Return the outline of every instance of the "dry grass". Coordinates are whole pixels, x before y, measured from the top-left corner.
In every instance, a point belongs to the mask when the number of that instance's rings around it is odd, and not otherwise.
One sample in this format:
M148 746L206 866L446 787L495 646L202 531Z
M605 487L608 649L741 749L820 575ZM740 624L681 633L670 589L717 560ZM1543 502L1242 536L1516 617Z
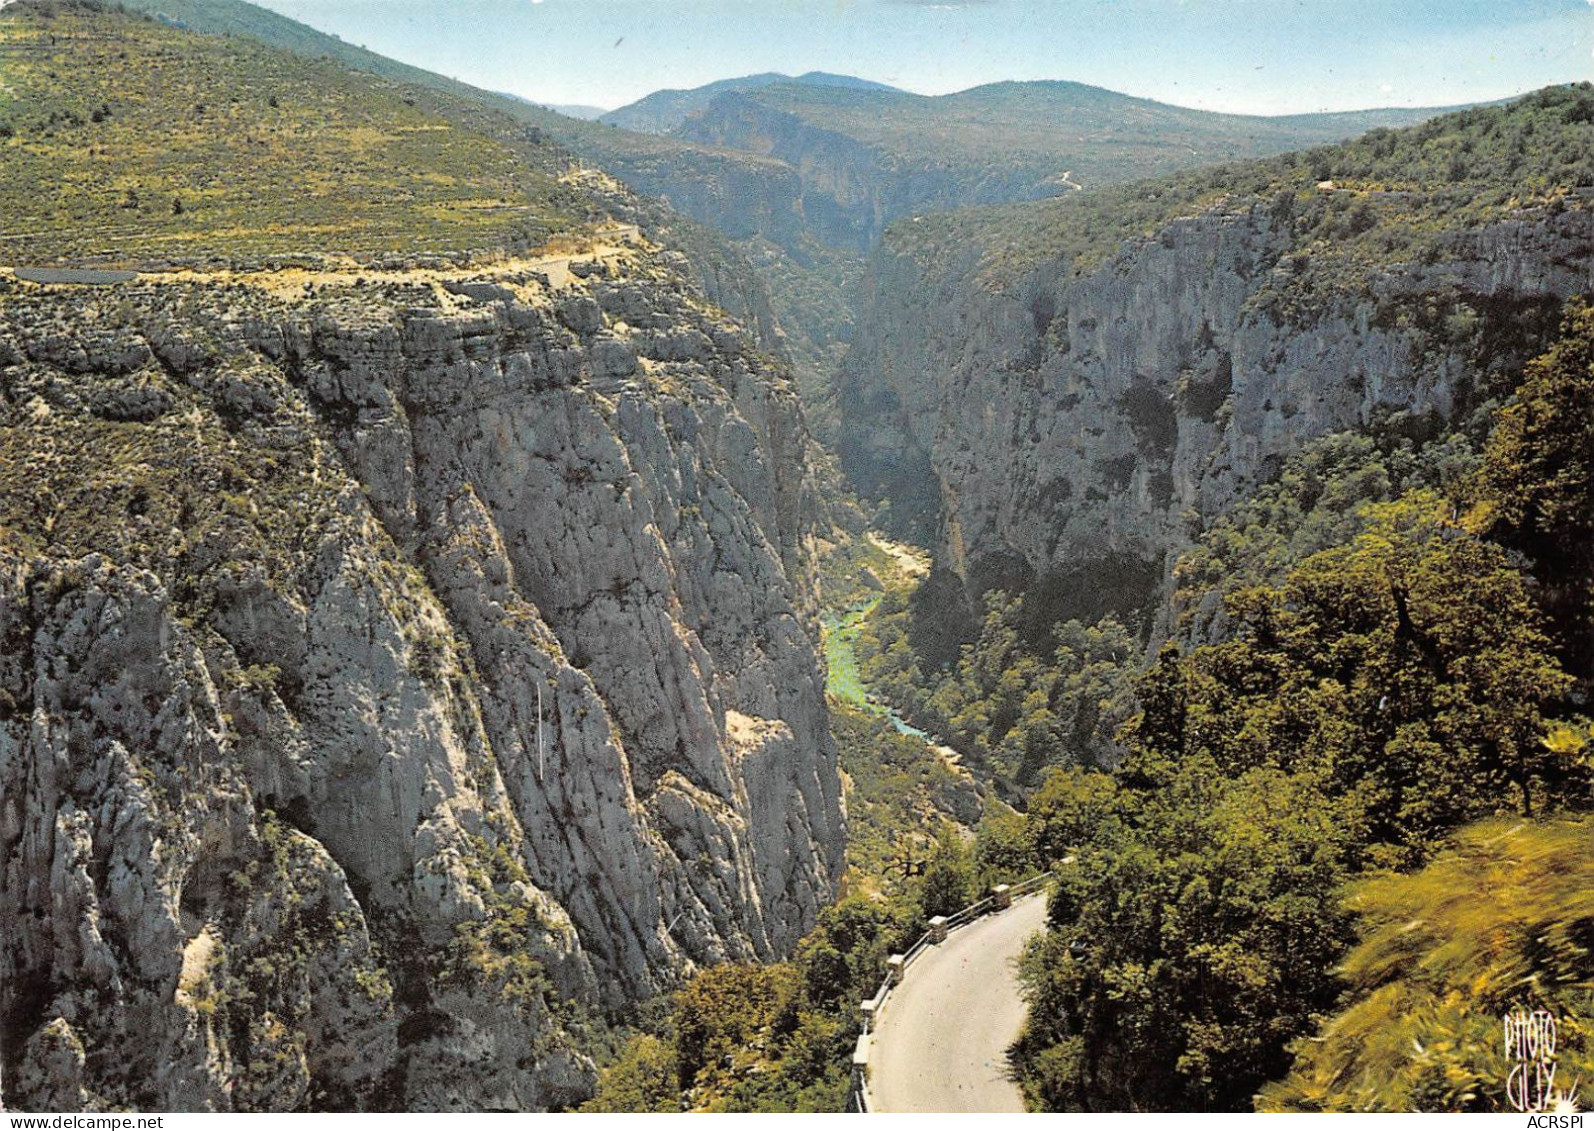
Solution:
M514 121L447 95L344 69L330 60L309 60L240 39L200 36L135 16L72 5L19 5L0 14L0 263L150 262L300 255L451 255L479 249L533 247L590 219L583 194L561 182L566 156Z

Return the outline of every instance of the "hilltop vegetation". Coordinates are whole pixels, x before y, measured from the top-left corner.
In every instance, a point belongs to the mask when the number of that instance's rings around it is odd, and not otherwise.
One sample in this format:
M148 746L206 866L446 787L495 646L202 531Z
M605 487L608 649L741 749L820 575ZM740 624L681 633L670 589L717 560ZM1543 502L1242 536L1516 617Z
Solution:
M564 153L517 122L450 95L351 72L330 60L306 58L240 38L197 37L149 19L83 4L47 0L13 5L0 14L0 50L7 62L7 84L0 96L0 247L7 262L181 260L276 255L404 253L409 256L537 246L587 220L591 206L558 179L569 164Z
M1127 186L1051 201L961 211L893 227L888 244L930 262L977 248L985 275L993 282L1015 279L1046 260L1062 260L1077 274L1111 256L1126 239L1149 238L1173 219L1208 209L1262 209L1289 231L1299 259L1288 265L1297 285L1281 287L1280 301L1310 302L1301 289L1328 276L1346 285L1371 266L1432 255L1444 231L1484 223L1520 208L1586 208L1594 183L1594 85L1584 83L1546 89L1513 102L1444 115L1403 130L1376 129L1355 140L1251 162L1213 166Z
M539 126L559 119L554 112L508 95L484 91L457 80L395 60L350 43L245 0L115 0L105 5L142 13L172 27L208 35L247 39L309 58L332 60L348 68L409 85L426 87L511 113Z
M856 139L904 165L1021 170L1038 183L1049 180L1060 191L1064 171L1073 184L1092 188L1142 179L1180 168L1260 156L1342 139L1374 126L1406 126L1440 111L1419 109L1366 112L1356 116L1327 114L1274 118L1221 114L1172 106L1074 82L1001 82L932 98L898 91L863 91L787 83L758 89L751 98L777 111L793 114L811 125Z

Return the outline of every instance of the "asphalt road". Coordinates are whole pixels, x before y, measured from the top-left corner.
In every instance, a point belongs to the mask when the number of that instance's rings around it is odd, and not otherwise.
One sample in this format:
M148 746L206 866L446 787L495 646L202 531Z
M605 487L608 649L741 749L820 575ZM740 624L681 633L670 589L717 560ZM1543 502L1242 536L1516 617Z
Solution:
M877 1027L870 1050L870 1086L875 1110L886 1112L1024 1112L1020 1089L1007 1076L1006 1050L1018 1036L1026 1013L1017 982L1016 961L1027 938L1044 925L1047 900L1043 892L1016 901L1008 911L987 917L952 933L944 944L928 949L909 967L900 986L892 993Z

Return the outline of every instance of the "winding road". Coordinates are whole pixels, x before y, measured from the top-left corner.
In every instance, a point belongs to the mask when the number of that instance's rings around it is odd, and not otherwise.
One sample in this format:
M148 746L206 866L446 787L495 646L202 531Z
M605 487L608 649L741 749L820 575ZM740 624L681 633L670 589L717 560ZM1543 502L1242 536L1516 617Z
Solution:
M1015 900L1011 909L985 917L951 933L944 943L927 949L909 967L878 1022L870 1045L870 1084L874 1110L882 1112L1021 1112L1025 1110L1019 1087L1008 1078L1006 1051L1020 1033L1025 1014L1017 980L1016 962L1027 939L1044 925L1048 898L1044 891Z

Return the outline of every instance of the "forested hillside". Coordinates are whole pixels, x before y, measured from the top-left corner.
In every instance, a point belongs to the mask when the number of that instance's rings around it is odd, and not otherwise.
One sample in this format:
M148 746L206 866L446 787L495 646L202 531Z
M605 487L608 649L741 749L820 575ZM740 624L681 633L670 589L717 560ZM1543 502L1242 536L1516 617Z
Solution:
M1546 1008L1564 1020L1563 1069L1587 1059L1582 1017L1594 982L1584 940L1591 922L1568 869L1587 844L1594 747L1578 684L1589 678L1583 629L1591 604L1581 540L1528 543L1558 513L1569 528L1594 511L1589 465L1594 314L1574 303L1551 350L1527 366L1516 389L1465 431L1413 442L1335 434L1306 449L1278 478L1180 558L1181 599L1212 593L1202 628L1164 646L1146 669L1108 657L1094 695L1078 696L1077 625L1057 630L1058 652L1021 649L1019 605L1000 597L952 673L927 682L923 711L962 704L951 719L1005 771L1037 728L1053 728L1040 750L1079 767L1052 770L1028 799L1027 815L983 850L1057 869L1049 932L1024 959L1032 1013L1018 1056L1032 1098L1048 1110L1234 1110L1260 1103L1312 1109L1505 1110L1498 1028L1508 1008ZM1099 731L1058 730L1057 703L1106 708L1128 683L1134 697L1111 770L1100 771ZM879 625L900 655L911 639L888 612ZM901 693L902 671L876 667L883 687Z
M1057 869L1050 931L1025 958L1031 1022L1017 1053L1032 1101L1051 1110L1231 1110L1270 1106L1447 1110L1505 1108L1505 1072L1482 1049L1506 1008L1548 1008L1566 1023L1565 1065L1587 1055L1580 1018L1594 980L1583 944L1588 916L1560 877L1593 800L1587 699L1594 346L1586 192L1594 183L1589 89L1575 86L1308 153L1021 208L953 213L894 228L873 268L873 301L844 379L844 462L887 506L886 521L935 547L936 574L887 597L859 631L864 679L917 722L952 739L1028 809L985 850ZM1516 885L1479 885L1500 836L1521 847ZM1438 918L1421 940L1390 937L1419 901ZM1502 951L1489 931L1534 931L1544 945ZM1410 1006L1388 1040L1368 1036L1379 1019Z

